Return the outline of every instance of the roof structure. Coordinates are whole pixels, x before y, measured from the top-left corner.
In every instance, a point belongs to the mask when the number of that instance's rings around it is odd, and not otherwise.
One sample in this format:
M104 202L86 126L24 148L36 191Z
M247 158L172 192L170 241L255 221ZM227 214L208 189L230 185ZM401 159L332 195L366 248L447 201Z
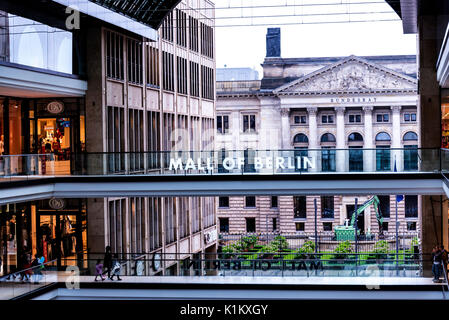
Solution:
M89 0L89 1L115 12L125 15L131 19L144 24L155 29L158 29L166 15L178 4L182 1L178 0Z

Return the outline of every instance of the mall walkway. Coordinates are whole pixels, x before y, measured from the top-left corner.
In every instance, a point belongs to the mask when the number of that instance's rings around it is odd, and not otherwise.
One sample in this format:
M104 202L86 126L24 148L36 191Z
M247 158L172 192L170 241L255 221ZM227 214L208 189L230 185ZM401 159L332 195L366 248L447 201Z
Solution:
M38 284L14 282L0 282L0 299L5 300L28 294L38 289L47 288L40 294L23 298L26 299L33 298L38 300L57 299L183 299L400 299L439 300L449 298L449 293L442 291L444 284L434 284L431 278L413 277L268 277L209 276L123 276L121 281L114 280L94 281L94 276L81 276L73 278L65 272L53 272L45 274L44 281Z

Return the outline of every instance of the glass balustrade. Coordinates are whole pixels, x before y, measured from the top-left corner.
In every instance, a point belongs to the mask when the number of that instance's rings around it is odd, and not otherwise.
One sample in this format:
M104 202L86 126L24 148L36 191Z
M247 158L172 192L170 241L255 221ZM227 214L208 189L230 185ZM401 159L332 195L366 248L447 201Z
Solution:
M264 174L268 175L283 174L332 174L351 173L379 174L396 172L401 173L432 173L449 171L449 150L443 149L406 148L402 149L385 148L368 149L353 149L249 150L191 151L169 151L132 153L80 153L70 155L70 165L56 161L54 154L0 155L0 178L10 180L39 178L43 177L77 175L104 175L127 174L156 175L221 175Z

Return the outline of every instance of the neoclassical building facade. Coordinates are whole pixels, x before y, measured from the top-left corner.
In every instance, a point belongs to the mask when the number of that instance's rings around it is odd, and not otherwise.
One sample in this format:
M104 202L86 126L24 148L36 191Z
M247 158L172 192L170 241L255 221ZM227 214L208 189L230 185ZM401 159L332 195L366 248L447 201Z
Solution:
M334 172L363 172L412 171L418 169L419 125L419 115L417 101L416 56L335 57L319 58L284 58L267 56L263 64L263 79L255 81L222 81L217 83L217 101L216 105L217 121L216 149L222 151L243 150L246 157L253 150L288 150L296 156L308 156L315 161L314 167L302 170L319 173ZM353 211L356 197L359 205L368 200L370 196L341 196L337 194L333 196L225 197L219 198L217 211L221 232L266 232L297 233L314 231L314 199L318 205L318 231L332 231L335 226L344 224ZM419 230L418 196L407 196L398 205L399 231L404 232ZM395 218L396 196L379 196L381 213L384 219L383 231L395 232ZM373 206L369 206L358 221L359 228L365 233L375 233L380 230Z

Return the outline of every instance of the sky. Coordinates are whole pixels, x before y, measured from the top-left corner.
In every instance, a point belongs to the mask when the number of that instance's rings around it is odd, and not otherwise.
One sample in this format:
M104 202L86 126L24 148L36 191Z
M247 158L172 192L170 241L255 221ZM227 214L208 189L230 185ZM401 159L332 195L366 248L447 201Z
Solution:
M416 54L417 39L415 35L403 35L402 24L397 15L388 4L381 0L215 0L216 28L216 58L217 68L230 67L248 67L256 69L261 77L262 69L260 65L265 58L266 46L265 38L268 27L281 27L281 54L282 58L307 57L321 57L359 55L379 55ZM381 20L397 20L395 21L379 21Z

